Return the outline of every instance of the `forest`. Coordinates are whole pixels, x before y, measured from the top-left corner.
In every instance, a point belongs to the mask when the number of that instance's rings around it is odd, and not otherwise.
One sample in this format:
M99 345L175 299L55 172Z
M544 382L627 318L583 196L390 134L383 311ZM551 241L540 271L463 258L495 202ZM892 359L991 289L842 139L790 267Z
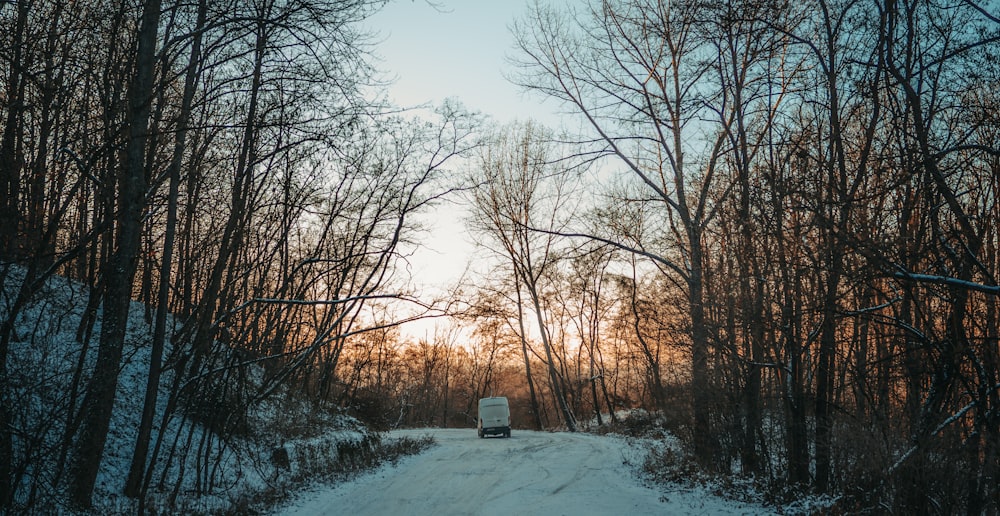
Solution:
M386 0L141 0L15 0L0 4L0 320L0 513L91 508L126 369L141 348L143 402L136 414L127 481L111 490L138 501L186 476L196 478L199 493L225 488L213 480L238 440L284 423L250 416L264 403L305 403L320 410L351 415L376 431L402 427L474 427L477 398L506 394L518 428L571 431L626 428L625 415L643 413L683 443L684 469L751 480L777 504L807 494L830 495L835 513L998 514L1000 501L1000 3L988 0L595 0L561 7L534 1L528 15L514 22L509 78L530 94L559 103L575 131L524 121L499 124L454 102L417 113L390 104L372 57L379 39L361 28ZM477 243L477 269L441 297L420 291L408 273L408 257L427 235L425 214L447 202L458 203L468 232ZM438 321L426 338L410 338L400 328L418 318ZM52 293L56 283L75 286L69 301Z

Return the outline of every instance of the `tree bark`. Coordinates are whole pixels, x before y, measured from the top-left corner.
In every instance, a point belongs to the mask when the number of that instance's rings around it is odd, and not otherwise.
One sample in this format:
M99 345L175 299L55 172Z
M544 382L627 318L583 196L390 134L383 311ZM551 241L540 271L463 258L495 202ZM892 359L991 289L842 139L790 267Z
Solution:
M7 116L4 121L3 136L0 140L0 221L0 275L0 285L5 285L10 265L15 255L19 215L18 202L20 183L20 160L16 150L16 136L19 132L18 127L22 122L20 111L24 89L21 74L23 68L21 56L29 6L28 2L16 2L17 17L13 34L8 35L12 53L7 84ZM13 462L13 441L10 424L0 424L0 510L12 505L15 488L11 483L11 466ZM10 410L7 406L8 397L7 360L9 345L9 332L13 330L13 313L9 317L11 327L1 329L4 335L0 335L0 421L10 421Z
M126 162L119 181L116 247L105 268L104 308L97 361L84 398L85 411L80 434L73 455L69 493L71 504L83 508L90 507L92 494L102 457L113 410L140 240L146 185L146 174L144 160L152 96L155 61L155 51L161 4L160 0L148 0L143 6L137 41L136 65L129 96L129 136L126 149Z
M576 421L573 413L567 401L561 378L556 369L548 328L544 319L543 310L536 286L532 284L526 284L531 302L536 315L536 320L546 355L547 368L555 400L568 430L572 433L576 431Z
M542 430L544 427L533 377L532 376L530 354L528 350L527 338L523 315L523 304L520 286L520 280L515 278L516 288L517 316L519 328L519 336L521 343L521 349L524 362L526 378L529 390L529 394L531 410L535 425L535 430Z
M139 497L144 490L143 482L158 395L162 360L166 337L166 321L169 310L169 296L175 236L177 223L177 209L179 193L180 174L185 148L185 143L201 58L201 45L207 13L207 0L200 0L188 67L186 71L182 102L177 124L176 137L172 158L168 172L168 196L167 215L159 280L154 327L152 338L150 364L142 413L135 448L123 492L128 497Z

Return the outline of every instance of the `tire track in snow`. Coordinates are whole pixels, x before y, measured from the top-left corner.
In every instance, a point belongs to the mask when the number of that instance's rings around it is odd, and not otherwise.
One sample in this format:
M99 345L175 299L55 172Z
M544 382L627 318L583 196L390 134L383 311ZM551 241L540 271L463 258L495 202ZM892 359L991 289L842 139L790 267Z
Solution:
M511 438L478 438L475 429L425 429L394 432L390 435L417 437L432 435L438 444L419 455L405 458L394 467L386 467L356 480L304 495L294 506L279 514L294 515L342 514L352 516L391 514L424 515L503 515L678 514L718 513L745 514L747 508L720 512L718 505L704 497L693 497L682 506L666 503L663 494L640 483L631 467L623 463L628 445L621 439L584 434L514 431Z

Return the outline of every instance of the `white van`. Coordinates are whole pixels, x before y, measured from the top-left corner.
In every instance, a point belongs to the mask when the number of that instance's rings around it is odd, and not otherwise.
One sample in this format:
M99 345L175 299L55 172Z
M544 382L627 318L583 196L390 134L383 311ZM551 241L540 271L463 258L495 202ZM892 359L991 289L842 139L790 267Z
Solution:
M510 421L510 413L508 401L506 397L491 397L480 399L478 409L478 434L480 438L490 435L502 435L509 438L511 434Z

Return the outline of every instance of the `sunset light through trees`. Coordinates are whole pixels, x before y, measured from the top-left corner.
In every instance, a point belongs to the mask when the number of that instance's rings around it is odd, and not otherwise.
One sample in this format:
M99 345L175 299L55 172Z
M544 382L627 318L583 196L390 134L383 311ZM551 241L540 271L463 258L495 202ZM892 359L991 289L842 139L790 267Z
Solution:
M376 58L380 38L365 25L392 4L381 0L14 1L0 4L0 376L0 514L65 511L182 512L214 496L239 513L246 501L226 490L253 475L269 494L289 489L287 446L350 427L361 443L332 453L353 467L386 447L378 432L407 428L475 428L480 398L506 396L514 430L621 434L677 444L677 452L652 454L642 467L651 478L745 478L776 510L805 496L826 496L829 513L998 514L1000 506L1000 2L970 0L593 0L577 3L531 1L508 25L512 42L502 74L526 95L562 113L558 126L536 119L503 120L454 99L421 106L395 106ZM429 287L418 266L443 226L467 243L462 256L440 255L449 278Z

